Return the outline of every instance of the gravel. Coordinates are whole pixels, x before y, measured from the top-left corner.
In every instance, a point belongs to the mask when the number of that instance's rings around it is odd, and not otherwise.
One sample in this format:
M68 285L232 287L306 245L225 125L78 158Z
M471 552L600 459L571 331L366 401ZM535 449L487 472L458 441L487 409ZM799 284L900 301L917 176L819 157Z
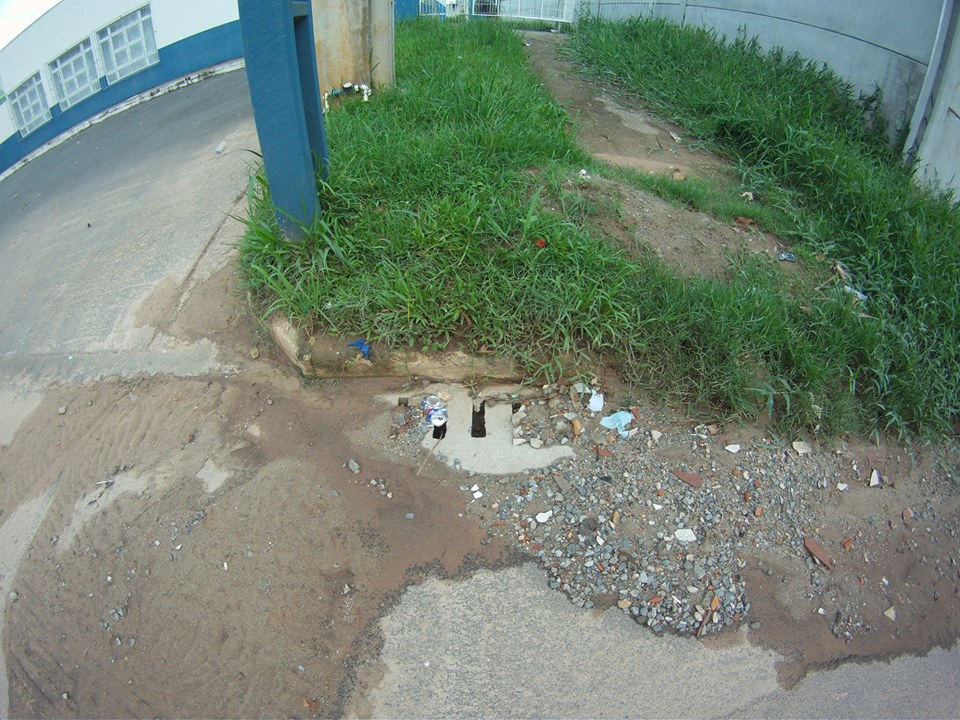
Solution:
M816 524L817 512L836 490L838 478L853 479L850 460L802 441L778 443L766 438L733 442L716 425L672 424L635 412L626 440L598 425L600 418L619 410L608 403L601 414L586 410L589 393L552 385L514 407L514 438L540 444L572 443L577 455L546 468L505 476L474 475L461 486L470 512L487 525L489 534L501 536L535 557L547 573L549 586L566 594L580 608L615 606L653 631L700 635L715 633L747 619L751 609L744 577L745 550L758 551L774 548L804 559L810 576L811 596L825 593L826 571L804 550L804 538ZM392 434L398 454L418 458L420 441L428 430L416 405L395 416ZM866 627L863 619L848 606L831 613L835 636L848 640ZM701 476L703 485L696 488L676 476L674 471Z

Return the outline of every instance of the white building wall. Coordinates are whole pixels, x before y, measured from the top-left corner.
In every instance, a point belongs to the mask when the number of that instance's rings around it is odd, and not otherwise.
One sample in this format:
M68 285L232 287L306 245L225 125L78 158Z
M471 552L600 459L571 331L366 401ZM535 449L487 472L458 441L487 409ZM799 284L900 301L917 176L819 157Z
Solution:
M960 21L953 31L953 41L945 63L940 85L919 150L919 177L944 189L952 189L960 200Z
M6 100L0 107L0 142L14 134L17 130L17 129L13 121L12 114L9 107L9 100Z
M214 27L240 19L236 0L152 0L151 6L158 49L164 47ZM79 0L64 0L76 2Z
M86 38L93 36L93 42L96 47L95 32L135 10L149 4L157 50L204 31L240 19L236 0L92 0L61 0L0 51L0 86L9 94L36 73L40 71L47 107L57 104L48 64ZM0 143L19 132L14 120L9 98L0 107ZM106 74L100 54L95 47L94 55L99 77Z
M48 63L98 29L146 3L133 0L63 0L37 20L0 51L0 78L6 91L10 92ZM49 77L44 77L45 85Z

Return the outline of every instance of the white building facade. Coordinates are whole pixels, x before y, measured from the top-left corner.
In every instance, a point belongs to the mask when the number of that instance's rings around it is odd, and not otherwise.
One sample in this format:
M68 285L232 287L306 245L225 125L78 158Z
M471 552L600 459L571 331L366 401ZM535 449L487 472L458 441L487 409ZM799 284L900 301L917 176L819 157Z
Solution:
M62 0L0 51L0 151L0 173L71 128L139 94L210 67L242 57L243 53L236 0L205 0L201 3L179 0Z

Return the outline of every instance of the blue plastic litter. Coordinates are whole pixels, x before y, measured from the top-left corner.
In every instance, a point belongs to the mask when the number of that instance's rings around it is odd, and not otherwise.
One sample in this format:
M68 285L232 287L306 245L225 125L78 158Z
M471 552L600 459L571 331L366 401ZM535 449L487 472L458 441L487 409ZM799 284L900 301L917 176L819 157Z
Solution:
M364 359L368 360L370 359L369 355L371 347L364 337L349 343L349 347L356 347L361 353Z
M608 416L601 418L600 425L609 429L613 429L617 430L621 437L627 437L628 433L625 427L635 420L632 412L620 411Z

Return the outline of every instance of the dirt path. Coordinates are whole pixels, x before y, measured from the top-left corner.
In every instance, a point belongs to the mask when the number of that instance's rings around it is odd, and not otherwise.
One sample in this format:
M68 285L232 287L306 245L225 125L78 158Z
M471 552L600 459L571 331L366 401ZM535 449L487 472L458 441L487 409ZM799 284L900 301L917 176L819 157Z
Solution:
M682 128L661 119L638 105L627 106L604 87L586 80L575 64L562 53L565 35L545 32L526 32L524 38L532 65L549 92L567 111L574 122L579 143L596 157L611 166L670 178L683 182L689 179L720 179L727 184L735 181L728 163L691 141ZM761 253L774 260L784 248L776 237L753 226L725 223L699 211L673 205L653 195L638 191L612 177L594 176L587 182L578 182L576 188L603 210L592 220L609 239L632 253L654 253L668 264L686 274L720 278L726 275L729 255L741 252Z

